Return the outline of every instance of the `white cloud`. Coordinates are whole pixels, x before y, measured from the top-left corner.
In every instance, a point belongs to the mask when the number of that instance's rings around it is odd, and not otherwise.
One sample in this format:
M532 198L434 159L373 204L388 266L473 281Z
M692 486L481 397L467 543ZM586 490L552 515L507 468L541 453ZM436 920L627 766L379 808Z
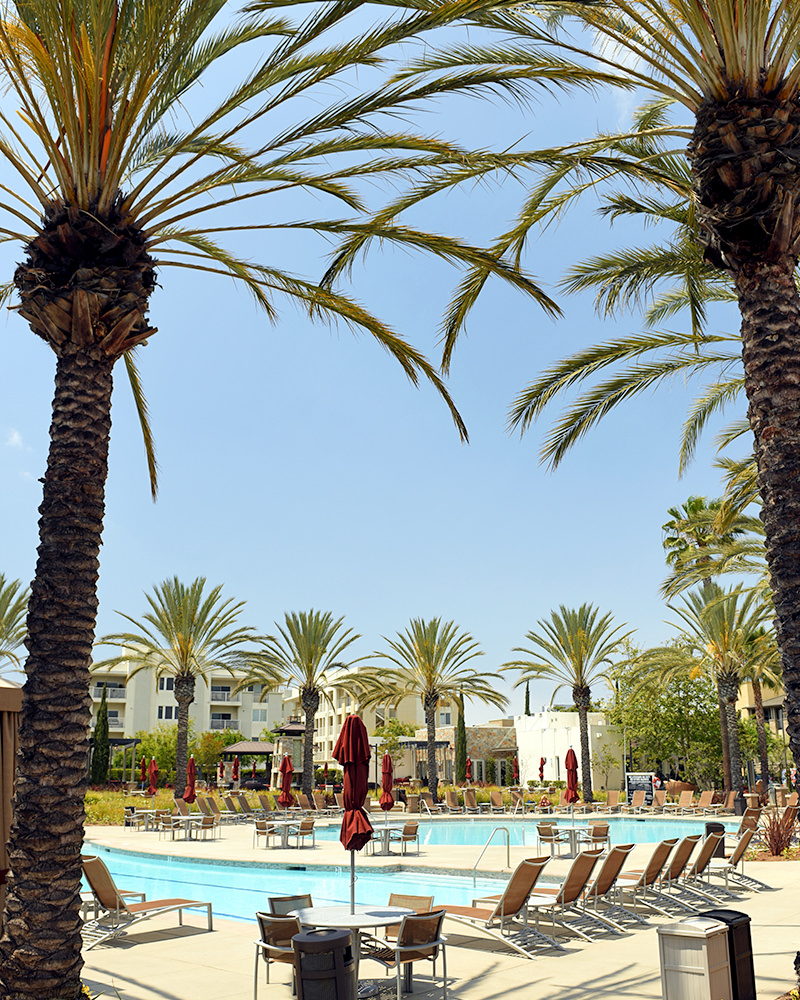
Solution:
M5 443L6 447L19 448L23 447L22 435L15 429L12 428L8 434Z

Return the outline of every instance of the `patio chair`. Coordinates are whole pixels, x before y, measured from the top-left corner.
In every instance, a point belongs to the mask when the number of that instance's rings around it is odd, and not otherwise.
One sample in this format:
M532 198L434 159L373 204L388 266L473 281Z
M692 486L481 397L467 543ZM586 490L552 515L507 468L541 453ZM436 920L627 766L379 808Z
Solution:
M248 821L255 818L255 814L247 798L244 793L240 791L234 797L235 802L237 802L241 811L245 821Z
M126 827L131 827L140 830L146 824L146 817L140 814L137 814L136 806L124 806L124 821L123 825Z
M312 799L315 812L319 815L333 815L337 810L332 810L327 804L324 793L319 792L312 792Z
M276 810L272 799L268 794L262 793L257 793L257 797L260 805L260 810L263 818L267 818L268 815L277 811Z
M247 820L247 817L245 813L237 808L236 801L231 794L222 796L232 822L243 822Z
M588 832L578 834L578 839L579 843L585 844L590 848L610 848L609 822L593 822L589 824Z
M571 812L571 806L566 799L566 789L561 789L559 796L559 800L557 804L551 808L553 812Z
M257 912L256 916L260 933L260 939L254 942L256 950L255 961L253 997L257 1000L258 982L259 958L263 959L266 969L265 983L269 984L269 965L276 962L292 965L292 982L294 986L294 970L295 960L292 937L302 931L298 918L290 916L279 916L269 913Z
M444 909L427 913L414 913L403 917L396 940L392 941L370 936L361 937L361 956L373 959L386 967L387 971L392 968L396 969L397 989L397 1000L402 1000L401 966L407 965L410 976L411 963L425 959L433 962L433 974L435 978L436 959L441 951L442 958L442 999L446 1000L447 990L447 976L445 946L446 940L440 932L445 915Z
M464 808L467 813L479 813L480 809L477 802L475 789L470 788L464 789Z
M174 911L178 913L179 924L183 924L183 910L188 909L207 909L207 927L210 932L213 928L211 903L185 899L166 899L128 903L116 886L104 862L97 856L82 856L82 867L84 876L96 900L98 911L95 917L84 924L82 931L84 946L87 950L100 943L116 937L131 927L148 918Z
M430 912L433 908L433 895L429 896L394 893L390 893L387 905L401 907L419 913L423 913ZM383 937L392 939L396 938L400 928L400 922L396 924L389 925L383 928Z
M670 915L658 906L650 897L658 895L654 886L673 848L678 843L678 838L664 839L656 845L646 867L642 869L629 870L620 873L617 880L617 884L623 899L626 893L630 894L633 907L635 911L639 902L648 908L666 915Z
M257 846L259 837L263 837L265 841L265 845L269 848L269 837L277 837L277 831L275 826L264 819L256 818L254 822L253 847Z
M270 914L281 916L291 915L294 911L302 909L307 909L313 906L312 898L310 894L295 895L275 897L268 897L267 902Z
M722 858L712 856L707 867L708 876L721 876L724 880L726 890L729 886L729 879L733 879L736 883L744 888L760 891L770 888L760 881L745 875L744 868L744 856L755 833L751 828L744 832L735 848L729 856ZM737 866L741 864L741 870L737 872Z
M734 833L726 832L726 848L728 839L734 841L730 849L734 849L736 844L747 829L751 829L754 833L755 839L759 840L759 825L761 813L761 808L756 808L748 807L742 816L739 828Z
M213 813L217 816L220 822L235 822L239 813L232 813L230 809L223 803L224 808L220 806L215 798L209 796L207 799L208 804Z
M714 793L714 789L702 791L697 802L693 803L689 809L683 811L695 814L703 814L707 812L713 812L712 804Z
M507 810L503 799L503 795L501 791L497 789L490 790L490 813L505 813Z
M717 811L727 813L734 813L735 809L735 805L736 791L732 790L725 797L723 802L719 807Z
M663 813L666 800L666 789L656 789L653 793L653 799L650 805L643 805L640 811L650 813Z
M706 877L706 871L719 843L724 839L724 833L708 833L701 845L699 853L694 863L685 873L680 887L691 896L705 900L731 899L736 898L735 894L722 886L712 885Z
M607 799L604 810L603 808L598 811L605 811L611 813L619 811L620 807L619 798L620 794L620 790L608 790Z
M559 848L558 853L560 857L560 845L569 842L568 838L564 833L559 830L558 826L554 823L541 822L537 824L537 849L540 850L547 845L550 849L550 855L552 858L557 847Z
M511 806L513 814L515 815L519 812L524 813L525 808L524 791L521 789L510 789L511 801Z
M299 848L301 843L305 844L305 840L310 837L312 841L312 847L315 847L315 833L314 829L315 821L313 818L304 818L297 825L288 827L288 838L295 837L295 846Z
M189 818L192 814L191 807L182 797L174 798L175 807L180 815Z
M407 849L407 845L411 843L416 843L416 852L418 856L420 852L420 842L418 829L419 825L417 821L406 821L402 830L389 830L389 843L399 843L401 846L401 853L405 854Z
M463 813L466 809L459 803L457 791L453 790L447 790L445 793L445 803L447 811L451 813Z
M536 917L536 925L538 930L540 913L544 912L550 917L555 935L557 925L568 931L573 932L587 941L593 941L593 936L585 929L587 922L586 915L581 913L580 898L585 890L590 876L602 852L598 849L579 853L572 863L561 885L554 889L544 888L530 894L526 903L527 912L535 911ZM596 926L606 929L599 919Z
M445 917L480 930L528 958L534 958L533 948L537 943L564 950L561 945L521 920L528 898L540 875L550 860L547 856L523 860L511 875L504 892L500 896L482 900L474 900L471 907L445 905Z
M424 803L430 814L444 812L444 803L435 803L430 792L422 792L420 798L420 802Z
M195 802L196 801L201 816L209 816L213 817L216 815L212 810L206 798L201 795L197 795Z
M612 846L593 880L586 888L580 898L580 905L584 911L588 911L593 917L622 931L626 922L646 924L646 920L633 910L627 908L619 901L616 884L625 861L633 849L633 844Z
M675 812L682 814L692 811L693 793L691 790L685 790L680 793L677 802L665 802L664 809L665 812Z
M199 837L201 834L205 841L210 834L212 839L221 836L221 829L219 821L214 815L209 816L203 815L200 819L199 825L195 826L196 833Z
M297 792L296 796L298 804L300 810L308 815L313 814L315 810L314 806L307 795L301 792ZM365 807L366 809L366 802Z
M623 804L620 808L620 813L641 813L645 805L645 791L639 788L632 793L630 804Z

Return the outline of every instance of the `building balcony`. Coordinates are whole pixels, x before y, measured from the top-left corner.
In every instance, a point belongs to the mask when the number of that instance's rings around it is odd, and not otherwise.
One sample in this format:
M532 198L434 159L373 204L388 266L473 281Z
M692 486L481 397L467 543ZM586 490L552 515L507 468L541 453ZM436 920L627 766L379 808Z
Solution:
M239 730L239 720L228 720L212 719L210 722L210 730Z
M210 693L210 700L212 703L241 704L241 694L239 693L234 694L230 692L216 691L212 690Z
M126 687L95 687L91 689L91 697L95 700L99 702L102 698L103 689L106 691L106 696L108 701L119 700L126 701L127 691Z

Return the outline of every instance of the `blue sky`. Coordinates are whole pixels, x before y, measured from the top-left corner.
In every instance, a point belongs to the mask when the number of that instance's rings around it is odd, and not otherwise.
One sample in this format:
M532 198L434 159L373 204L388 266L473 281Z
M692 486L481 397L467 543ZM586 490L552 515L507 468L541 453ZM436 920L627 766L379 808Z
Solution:
M636 315L613 325L595 316L591 296L563 297L553 287L569 263L639 235L628 227L607 228L588 200L577 213L531 242L526 265L558 299L566 316L554 322L517 294L493 284L475 309L454 360L449 386L471 433L471 444L462 445L435 391L410 386L397 365L369 339L311 324L290 305L273 328L232 282L164 268L149 316L159 331L139 356L161 467L159 501L151 503L140 435L122 368L116 374L106 526L101 556L99 634L120 628L115 609L136 615L144 610L143 592L170 575L224 584L226 595L247 601L246 621L266 631L289 610L332 610L363 636L358 652L368 654L415 616L452 618L482 643L486 671L494 670L553 607L591 602L636 630L635 642L658 644L670 635L658 589L665 574L660 528L667 509L693 494L719 495L710 434L684 479L677 478L680 426L696 387L679 383L618 410L570 454L555 474L543 470L537 458L545 420L522 440L505 432L506 413L513 396L549 362L588 344L639 328ZM0 320L0 514L4 528L0 572L29 581L35 565L37 507L46 460L54 358L12 311ZM531 112L472 99L442 103L424 118L428 129L478 143L546 145L624 124L624 110L612 97L560 101L544 96ZM459 273L422 257L390 251L375 253L353 275L353 293L433 358L437 353L437 322ZM450 195L416 213L416 224L481 240L502 230L520 196L519 186L486 185ZM244 252L319 277L329 246L307 238L253 239ZM9 277L22 252L7 248L0 258L0 272ZM551 684L532 688L534 708L549 702ZM497 710L474 705L469 722L495 717ZM509 711L522 711L522 692L515 693ZM718 321L739 325L731 312Z

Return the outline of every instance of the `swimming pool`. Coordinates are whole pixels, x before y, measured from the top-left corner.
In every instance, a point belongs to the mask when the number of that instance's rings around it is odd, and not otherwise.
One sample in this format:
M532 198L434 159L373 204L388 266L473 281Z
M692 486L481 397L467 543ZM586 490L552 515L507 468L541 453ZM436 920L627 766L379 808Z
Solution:
M508 828L512 846L536 846L536 827L543 817L518 818L498 815L491 817L465 819L430 820L421 816L419 830L421 844L432 846L483 846L496 826ZM611 844L636 843L656 843L663 839L690 835L694 833L705 834L705 822L722 822L731 832L738 828L740 819L724 820L709 815L697 818L661 819L656 816L638 817L608 817ZM334 827L317 827L316 834L318 840L336 840L339 836L339 824ZM559 816L545 819L562 827L573 826L572 818ZM575 816L574 825L585 827L589 818L585 816ZM373 825L380 828L384 819L372 817ZM502 836L497 835L492 843L504 843Z
M147 899L172 898L188 898L211 902L214 915L230 919L253 921L256 910L266 910L268 896L311 893L315 905L348 903L350 898L350 866L331 869L306 868L300 865L282 868L261 864L207 862L163 855L154 855L120 851L87 842L83 853L100 855L120 888L146 891ZM478 878L474 888L472 877L409 870L387 873L359 870L356 858L356 901L360 903L388 902L389 892L432 895L436 903L469 905L474 897L502 891L503 885L498 879Z

